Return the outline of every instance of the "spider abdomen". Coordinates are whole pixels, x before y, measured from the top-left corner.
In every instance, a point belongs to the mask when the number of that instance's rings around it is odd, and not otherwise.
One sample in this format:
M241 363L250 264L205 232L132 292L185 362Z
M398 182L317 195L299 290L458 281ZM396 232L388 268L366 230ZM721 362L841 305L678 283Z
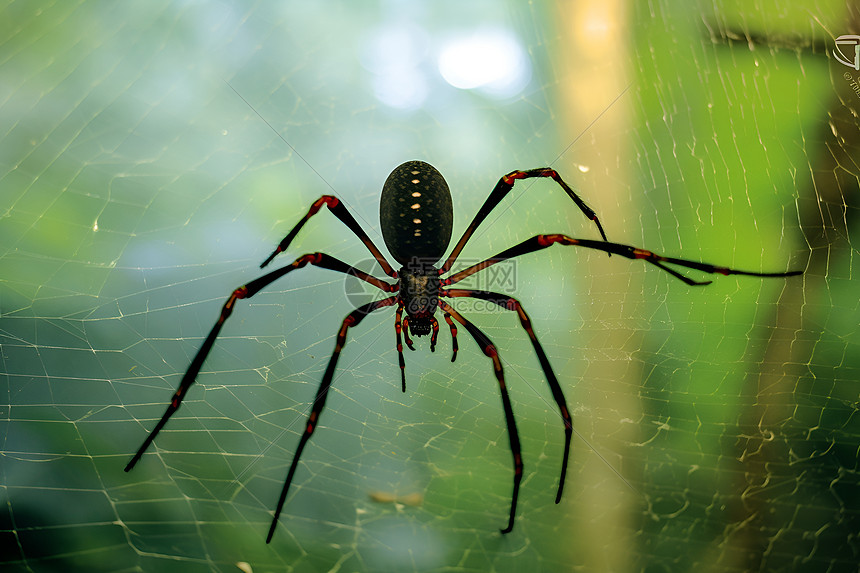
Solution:
M440 172L426 162L416 160L403 163L394 169L384 183L380 203L380 220L384 241L389 251L396 261L405 266L413 258L432 265L441 259L449 245L453 224L453 211L451 195L447 184Z

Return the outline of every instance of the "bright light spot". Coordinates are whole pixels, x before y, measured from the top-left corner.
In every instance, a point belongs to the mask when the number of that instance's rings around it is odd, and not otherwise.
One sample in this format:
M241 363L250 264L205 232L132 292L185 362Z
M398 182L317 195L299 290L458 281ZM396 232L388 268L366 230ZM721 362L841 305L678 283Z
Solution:
M470 37L449 42L444 48L439 58L438 65L440 73L449 84L460 89L480 89L493 96L502 98L514 96L524 88L531 76L531 66L525 53L517 39L507 32L500 30L486 30L477 32Z
M408 24L394 22L382 28L375 29L365 37L365 45L359 57L363 67L373 74L372 84L374 94L379 101L391 107L402 109L414 109L420 107L426 98L427 90L426 81L420 69L420 65L426 54L426 34L420 29Z
M411 204L411 209L416 210L420 208L420 204L416 203L412 205Z
M99 230L98 223L99 222L95 221L93 227L93 231L96 232Z
M609 24L604 13L591 13L583 25L586 34L592 42L606 37L609 30Z
M580 172L585 173L589 172L590 171L590 167L585 165L581 165L581 164L577 166Z
M414 109L420 107L426 97L427 91L426 82L421 75L410 69L399 72L377 76L374 81L374 93L378 100L391 107L402 109Z

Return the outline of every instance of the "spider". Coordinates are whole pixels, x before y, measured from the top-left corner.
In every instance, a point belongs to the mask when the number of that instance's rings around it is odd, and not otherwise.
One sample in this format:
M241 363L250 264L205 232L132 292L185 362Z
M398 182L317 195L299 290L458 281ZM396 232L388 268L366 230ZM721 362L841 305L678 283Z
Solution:
M456 322L465 328L491 362L500 393L513 461L513 488L508 522L501 532L508 533L513 529L523 469L520 441L497 347L480 329L445 302L445 298L468 297L487 301L505 310L515 312L533 347L563 421L565 438L556 503L562 498L573 426L564 394L523 306L516 298L491 291L448 288L469 276L500 262L547 248L555 244L588 248L633 259L642 259L691 286L707 285L712 281L696 281L665 265L673 265L708 273L765 277L784 277L798 275L801 271L766 273L749 272L683 259L661 256L650 251L608 241L597 215L563 180L556 171L548 167L510 172L500 179L443 264L436 266L448 248L452 234L453 218L452 200L447 183L438 170L424 161L409 161L395 168L384 183L380 203L380 222L384 241L391 255L402 267L396 272L340 200L330 194L321 196L260 266L265 267L280 253L285 251L308 220L324 206L361 240L393 283L375 277L322 252L302 255L290 264L266 274L234 290L222 307L220 315L189 366L164 414L125 468L126 473L132 469L179 406L194 381L237 300L249 298L278 279L309 264L356 277L392 295L359 306L345 317L336 336L335 346L320 384L285 480L265 543L272 539L302 452L318 424L349 329L357 326L368 314L385 307L395 307L395 335L402 391L407 391L402 338L410 349L415 350L409 334L420 337L430 334L430 351L435 350L439 327L435 314L439 310L450 329L454 362L458 351ZM595 224L603 240L579 239L560 234L537 235L477 264L445 277L477 228L510 191L516 181L530 178L551 178L563 189L585 216Z

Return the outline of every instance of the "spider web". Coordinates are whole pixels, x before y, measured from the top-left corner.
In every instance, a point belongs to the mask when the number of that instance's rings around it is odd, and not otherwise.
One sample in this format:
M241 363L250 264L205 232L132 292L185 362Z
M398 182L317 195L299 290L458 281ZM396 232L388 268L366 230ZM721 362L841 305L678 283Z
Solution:
M0 421L0 563L5 571L516 571L855 570L857 561L860 338L855 229L858 215L859 72L833 59L834 38L860 28L857 8L825 0L787 7L767 2L662 2L434 3L432 9L391 1L359 6L344 2L241 6L211 2L9 2L0 15L0 278ZM272 544L263 543L266 530L342 317L371 294L329 271L305 268L238 305L181 408L132 472L122 468L158 419L230 291L260 274L258 265L319 194L335 192L381 248L377 197L392 167L407 159L426 159L444 174L452 190L458 235L501 175L513 170L552 164L596 210L610 239L672 255L755 271L805 270L790 279L716 277L712 286L693 288L641 263L560 246L517 260L514 284L498 274L469 283L472 288L509 289L525 306L568 398L576 430L563 501L554 505L563 441L561 422L535 356L514 314L466 305L462 310L495 342L503 359L523 449L525 470L514 532L501 536L510 503L512 468L504 417L490 364L462 328L457 362L444 323L435 354L423 338L407 355L407 393L400 393L391 311L376 313L350 332L320 426L307 446ZM463 262L480 260L540 232L596 239L596 231L551 181L521 182L463 252ZM517 86L456 89L436 69L443 48L485 34L512 38L527 66ZM328 213L322 212L275 263L318 249L371 271L365 247Z

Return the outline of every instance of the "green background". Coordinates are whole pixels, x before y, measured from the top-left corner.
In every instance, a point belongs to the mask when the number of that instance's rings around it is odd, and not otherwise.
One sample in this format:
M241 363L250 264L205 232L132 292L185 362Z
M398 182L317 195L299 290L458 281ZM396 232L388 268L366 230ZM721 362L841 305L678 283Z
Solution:
M832 57L835 36L860 32L857 8L840 3L662 2L457 2L419 3L7 2L0 9L0 566L5 571L239 571L238 563L259 571L641 571L856 570L860 513L858 486L860 330L857 246L860 96L851 85L860 74ZM452 189L457 237L503 173L550 164L596 209L610 239L672 255L755 271L804 270L802 278L715 277L711 286L692 288L642 263L558 247L517 260L515 293L527 310L566 393L576 428L564 500L554 505L563 439L562 425L534 354L514 314L465 306L463 311L494 340L503 359L523 445L525 472L515 530L501 536L510 501L511 461L502 411L490 363L461 328L459 358L452 365L446 325L434 355L423 338L407 355L407 394L400 393L391 311L380 311L351 332L320 426L305 451L274 540L266 546L264 534L341 320L369 291L325 269L301 270L238 305L182 407L132 473L121 471L162 411L230 291L260 274L258 265L317 197L328 192L340 197L381 248L377 197L391 168L411 158L429 161L443 173ZM595 229L551 181L520 183L463 252L463 262L481 260L539 232L597 238ZM486 29L505 29L518 40L531 68L522 91L506 97L445 84L435 64L446 43ZM367 250L325 211L311 221L279 264L317 249L371 271ZM373 64L382 38L399 38L414 51L385 48L404 84L426 93L420 107L398 110L376 97L386 72Z

